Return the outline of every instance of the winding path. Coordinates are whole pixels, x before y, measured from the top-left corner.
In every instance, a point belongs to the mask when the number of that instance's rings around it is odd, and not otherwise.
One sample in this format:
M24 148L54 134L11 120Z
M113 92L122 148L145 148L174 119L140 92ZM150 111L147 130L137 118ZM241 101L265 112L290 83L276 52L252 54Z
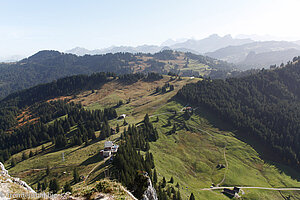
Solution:
M275 188L259 187L253 187L243 186L239 187L241 186L235 186L241 189L257 189L266 190L281 191L300 191L300 188ZM210 188L205 188L199 189L203 191L214 190L230 189L232 189L235 187L212 187Z
M225 181L227 172L228 170L228 162L226 156L226 151L227 141L226 144L224 148L224 161L225 159L226 166L223 178L220 183L217 184L217 188L218 187Z
M112 157L110 156L104 159L104 160L100 162L91 170L90 171L86 176L84 180L85 184L87 182L85 181L89 178L90 174L94 172L94 170L104 163L109 159Z

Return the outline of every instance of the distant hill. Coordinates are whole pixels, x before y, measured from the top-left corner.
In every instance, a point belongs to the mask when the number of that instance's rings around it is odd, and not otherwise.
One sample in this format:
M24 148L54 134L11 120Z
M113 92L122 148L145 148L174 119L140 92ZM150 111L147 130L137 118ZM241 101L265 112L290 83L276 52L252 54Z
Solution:
M181 75L189 76L208 75L213 71L221 70L231 70L234 66L225 62L203 56L190 53L175 52L170 50L164 50L164 51L152 54L111 53L103 55L93 55L77 56L73 54L67 54L56 51L41 51L30 57L15 63L0 63L0 97L3 97L12 92L27 88L42 83L46 83L67 76L81 74L90 74L96 72L113 72L119 74L143 72L155 72L163 74L166 74L170 72Z
M296 50L300 50L300 46L296 44L291 42L281 41L268 41L264 42L254 42L242 45L236 46L230 46L217 50L213 52L207 53L205 55L215 58L234 63L240 63L244 65L248 65L248 68L254 67L258 68L259 67L268 67L272 64L279 64L283 62L286 62L294 57L299 55L299 52Z
M293 57L300 55L300 50L296 49L286 49L288 50L278 51L273 51L261 53L250 52L245 59L241 62L241 66L247 66L247 68L251 67L252 68L264 67L266 68L270 66L271 65L275 65L273 64L279 65L282 63L287 63L287 62L292 60Z

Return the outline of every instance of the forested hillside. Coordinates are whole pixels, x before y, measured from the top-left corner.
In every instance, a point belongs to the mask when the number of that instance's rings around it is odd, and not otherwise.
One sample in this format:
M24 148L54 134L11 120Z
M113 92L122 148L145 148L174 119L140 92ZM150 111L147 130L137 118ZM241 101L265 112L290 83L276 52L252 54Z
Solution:
M294 167L300 167L300 123L300 66L299 59L294 58L295 63L289 64L283 68L279 68L272 70L262 70L260 73L241 78L232 78L225 80L214 80L206 79L194 84L189 84L184 87L178 92L177 97L192 104L204 106L227 122L230 122L248 136L253 136L262 142L274 151L275 158Z
M118 76L112 73L105 73L101 72L90 75L77 75L60 79L47 84L43 84L12 94L8 96L0 102L0 139L1 143L0 152L0 162L9 159L10 155L26 149L40 145L46 142L52 141L58 148L70 145L79 145L84 141L94 138L94 131L100 129L104 132L103 139L110 134L110 129L107 120L118 117L115 109L105 109L101 111L90 112L82 108L80 104L68 103L69 99L57 102L55 101L44 102L47 100L61 96L74 95L79 92L85 90L90 90L99 89L105 83L117 79L121 84L133 83L140 80L147 81L153 81L161 79L161 75L153 73L143 74L138 73ZM78 124L80 132L71 134L73 137L66 137L65 133L70 132L70 127ZM50 121L66 115L69 116L64 120L60 120L54 123L54 125L46 126Z
M231 70L233 66L225 62L199 55L195 55L190 53L182 53L169 50L167 50L153 54L143 54L117 53L113 54L77 56L72 54L66 54L55 51L41 51L34 55L26 59L24 59L16 63L0 63L0 98L4 97L13 92L21 90L38 84L45 83L67 76L79 74L90 74L96 72L113 72L119 74L124 74L142 72L154 72L164 74L170 72L182 75L194 76L199 75L209 75L212 71L221 70L227 70L226 73Z

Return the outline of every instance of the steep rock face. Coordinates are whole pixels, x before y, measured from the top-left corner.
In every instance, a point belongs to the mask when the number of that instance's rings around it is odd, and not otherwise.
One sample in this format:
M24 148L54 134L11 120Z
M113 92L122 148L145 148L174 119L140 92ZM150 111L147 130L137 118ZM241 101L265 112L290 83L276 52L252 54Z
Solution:
M147 184L148 182L148 186L144 193L142 200L158 200L157 194L155 189L152 184L151 180L148 176Z
M23 181L18 178L14 178L9 175L3 164L3 163L0 162L0 199L5 199L4 196L9 193L36 193L27 183Z

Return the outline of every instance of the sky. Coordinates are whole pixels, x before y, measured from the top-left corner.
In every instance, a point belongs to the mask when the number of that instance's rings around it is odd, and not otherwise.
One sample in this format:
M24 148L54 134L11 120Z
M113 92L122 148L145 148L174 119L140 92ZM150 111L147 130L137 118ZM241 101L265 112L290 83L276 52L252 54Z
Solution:
M127 45L132 46L147 44L159 45L167 39L191 38L200 39L216 33L222 36L229 34L236 36L243 34L249 35L253 34L265 36L270 34L270 39L287 40L300 40L300 26L298 25L300 4L300 0L25 0L0 0L0 59L14 55L28 56L40 50L50 49L64 51L78 46L90 49L99 49L111 46Z

